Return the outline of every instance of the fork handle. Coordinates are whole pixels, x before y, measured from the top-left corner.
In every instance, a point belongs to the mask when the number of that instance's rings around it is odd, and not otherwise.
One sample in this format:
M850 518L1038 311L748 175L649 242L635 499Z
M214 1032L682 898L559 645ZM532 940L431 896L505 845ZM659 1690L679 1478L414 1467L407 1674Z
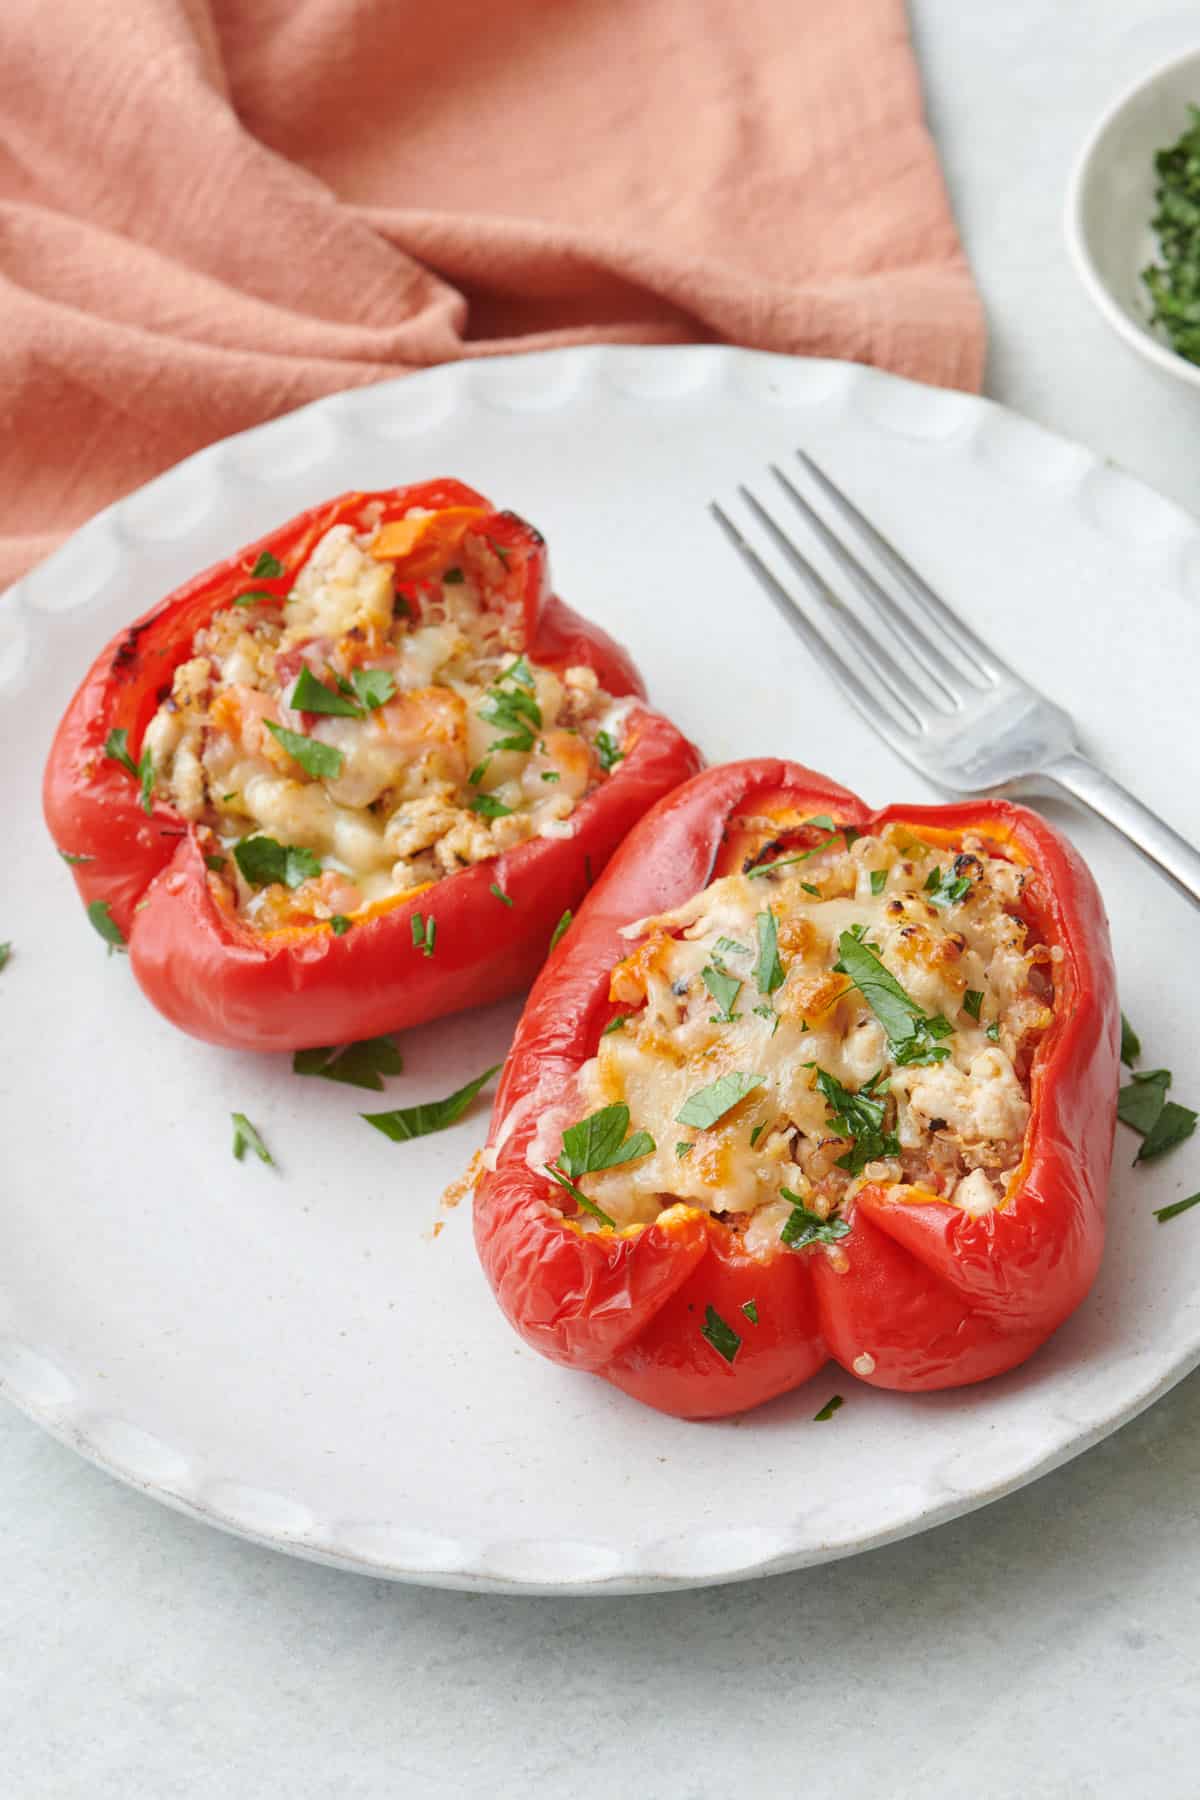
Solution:
M1055 787L1061 788L1102 817L1176 885L1193 903L1200 906L1200 852L1133 795L1080 753L1069 752L1047 766L1043 773Z

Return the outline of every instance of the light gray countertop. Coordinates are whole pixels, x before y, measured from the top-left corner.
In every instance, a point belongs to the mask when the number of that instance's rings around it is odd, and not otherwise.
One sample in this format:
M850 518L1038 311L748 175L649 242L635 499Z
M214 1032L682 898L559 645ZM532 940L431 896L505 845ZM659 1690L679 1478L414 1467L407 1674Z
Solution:
M623 1790L676 1800L735 1794L905 1797L1190 1796L1200 1721L1194 1652L1200 1631L1200 1376L1194 1376L1112 1440L1025 1491L929 1534L838 1564L765 1582L644 1598L524 1600L393 1587L285 1558L224 1536L155 1505L83 1463L10 1408L0 1408L0 1790L18 1800L235 1800L262 1795L358 1800L389 1796L608 1796ZM1073 279L1061 240L1062 196L1071 159L1095 115L1141 71L1200 39L1195 9L1113 0L1070 5L1014 0L1005 8L957 0L914 0L914 24L933 127L992 327L989 393L1109 456L1185 505L1200 495L1200 398L1158 378L1110 335Z

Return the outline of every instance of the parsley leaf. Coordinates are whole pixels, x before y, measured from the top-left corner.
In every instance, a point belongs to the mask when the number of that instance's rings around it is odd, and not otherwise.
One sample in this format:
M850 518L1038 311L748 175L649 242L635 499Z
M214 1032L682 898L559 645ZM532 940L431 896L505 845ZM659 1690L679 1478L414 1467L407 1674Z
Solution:
M0 969L4 968L10 959L12 948L11 942L0 943Z
M880 896L884 891L888 878L888 869L879 869L870 871L869 877L872 896Z
M1198 1115L1196 1111L1168 1100L1163 1106L1154 1124L1146 1135L1135 1159L1135 1163L1156 1159L1189 1138L1195 1130Z
M780 1232L780 1239L788 1248L798 1250L814 1243L833 1243L849 1234L851 1228L848 1223L837 1217L826 1218L808 1209L802 1198L786 1188L780 1188L781 1197L792 1203L792 1212Z
M967 876L955 877L950 870L943 874L941 867L935 867L930 873L924 884L924 891L930 904L940 907L947 907L960 901L970 891L971 883Z
M465 577L462 568L453 566L444 571L441 577L443 583L449 585L458 585L464 583Z
M470 809L476 813L486 818L499 818L511 815L513 810L491 795L481 793L473 796L470 801Z
M814 1416L814 1422L823 1422L832 1418L836 1412L844 1403L843 1397L835 1393Z
M234 1126L232 1148L235 1159L242 1161L246 1149L250 1149L262 1162L270 1166L274 1166L273 1159L258 1132L243 1113L233 1112L231 1116Z
M897 1136L883 1131L886 1100L873 1098L873 1092L880 1075L857 1092L848 1091L833 1075L818 1067L816 1083L831 1112L830 1128L836 1137L853 1139L853 1148L839 1159L836 1165L855 1175L861 1174L867 1163L898 1155L900 1147Z
M578 1187L560 1170L548 1164L544 1168L544 1172L558 1185L571 1195L581 1210L593 1217L602 1225L611 1229L616 1229L616 1221Z
M1166 1103L1166 1091L1171 1084L1171 1073L1164 1068L1135 1073L1129 1083L1119 1090L1117 1105L1117 1115L1119 1120L1144 1136L1152 1130Z
M59 850L58 854L68 865L75 866L89 863L96 859L92 856L87 854L74 854Z
M742 1338L717 1312L710 1303L706 1308L704 1323L701 1327L701 1335L727 1363L732 1364L742 1345Z
M910 997L873 950L851 931L843 931L839 938L839 962L834 967L848 975L884 1028L894 1060L901 1066L936 1063L946 1060L950 1051L933 1041L952 1034L953 1028L942 1015L929 1016Z
M87 905L87 915L94 928L112 949L124 949L126 940L112 916L110 903L103 900L96 900Z
M330 688L316 677L306 664L302 669L287 703L295 711L355 718L363 717L362 708L353 700Z
M1122 1011L1121 1016L1121 1028L1120 1061L1130 1067L1136 1062L1141 1053L1141 1045L1139 1037Z
M805 882L801 882L800 885L803 890L812 896L818 899L822 898L821 889L812 883Z
M384 1075L398 1075L403 1070L403 1060L391 1036L386 1035L357 1042L340 1048L326 1047L299 1051L294 1054L292 1067L295 1074L314 1076L375 1091L382 1091Z
M493 752L504 749L528 751L534 747L535 734L543 725L542 713L535 696L537 683L524 656L520 656L489 688L477 710L478 718L498 727L503 735L488 748Z
M778 952L777 928L773 911L770 907L756 915L758 957L754 972L754 979L759 992L768 997L781 986L785 978Z
M690 1154L694 1146L694 1141L688 1140L676 1141L675 1150L675 1154L677 1159L681 1160Z
M602 730L596 733L595 747L602 769L607 772L611 771L615 764L624 759L625 754L620 748L615 738L606 731Z
M740 1309L750 1322L757 1325L759 1322L759 1317L755 1300L750 1300L741 1304Z
M715 947L717 951L728 955L733 954L750 955L748 947L722 934L717 940Z
M284 566L280 560L270 552L263 551L259 555L250 573L253 579L273 579L281 577L284 573Z
M1154 155L1157 184L1155 191L1156 212L1150 222L1157 237L1162 262L1152 264L1142 271L1142 279L1153 301L1152 323L1162 324L1176 353L1194 363L1200 362L1200 146L1200 109L1190 106L1191 124L1178 140Z
M331 916L329 923L333 934L339 937L346 934L352 927L352 920L345 915L337 914Z
M701 980L718 1005L719 1011L714 1017L714 1022L724 1023L731 1022L735 1016L733 1008L742 985L741 980L731 975L717 963L705 965L701 972Z
M1155 1210L1154 1215L1159 1222L1164 1222L1200 1204L1200 1191L1192 1195L1163 1207Z
M206 867L212 871L220 873L226 868L227 858L219 853L208 853L203 856Z
M700 1129L707 1129L714 1125L765 1079L762 1075L731 1071L690 1095L676 1116L676 1122Z
M552 951L556 948L572 922L573 912L568 908L561 916L556 925L552 934L548 950Z
M249 607L263 602L274 603L281 597L266 590L253 589L244 591L234 599L233 604L239 607Z
M128 749L128 731L123 728L110 730L105 740L104 753L107 758L117 761L136 781L141 779L139 767L134 761Z
M744 872L750 878L758 878L771 874L776 870L806 861L817 855L836 841L835 837L829 837L807 850L771 861L767 863L757 864Z
M503 1064L497 1064L444 1099L381 1113L360 1115L374 1127L394 1142L407 1141L445 1129L458 1121L486 1083L498 1072Z
M603 1037L622 1029L630 1015L618 1014L606 1024L600 1034Z
M985 1035L993 1042L999 1042L1000 1034L1000 1026L998 1021L993 1021L985 1028Z
M243 876L251 885L260 886L277 883L294 890L306 880L320 875L322 867L318 858L307 848L282 844L269 836L255 835L243 839L234 846L233 855Z
M980 1019L980 1010L984 996L982 991L967 989L963 997L963 1008L969 1015L977 1021Z
M316 739L292 731L267 719L267 728L290 756L313 778L337 778L341 775L344 759L341 751Z
M559 1161L566 1174L575 1181L587 1174L614 1167L650 1154L656 1147L653 1138L646 1131L638 1131L626 1139L630 1121L629 1107L619 1101L598 1111L564 1130Z
M351 685L365 708L375 711L393 698L396 692L396 681L391 671L380 668L356 668L351 675Z
M507 907L511 908L514 903L512 897L505 892L497 883L491 883L489 889L490 893Z

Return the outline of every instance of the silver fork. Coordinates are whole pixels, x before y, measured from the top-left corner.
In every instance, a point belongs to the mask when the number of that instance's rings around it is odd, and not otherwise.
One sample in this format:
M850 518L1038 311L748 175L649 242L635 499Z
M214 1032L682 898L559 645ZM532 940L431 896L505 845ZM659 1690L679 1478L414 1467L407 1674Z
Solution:
M1064 790L1105 819L1196 904L1200 904L1200 852L1081 752L1070 716L1023 680L963 622L804 451L796 455L816 491L890 579L886 585L850 550L814 505L776 464L770 469L789 505L801 515L873 620L870 625L822 576L757 497L741 485L742 499L808 593L809 607L801 606L719 504L709 503L714 517L784 617L875 730L910 764L939 786L956 793L1044 793ZM848 660L829 626L835 620L860 667Z

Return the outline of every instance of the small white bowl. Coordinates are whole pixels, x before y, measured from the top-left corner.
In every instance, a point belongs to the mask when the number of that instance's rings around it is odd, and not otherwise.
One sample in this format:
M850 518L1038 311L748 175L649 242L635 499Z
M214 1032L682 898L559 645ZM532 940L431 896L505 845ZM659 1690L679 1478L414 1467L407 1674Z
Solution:
M1200 367L1174 352L1164 332L1150 324L1152 305L1140 272L1158 257L1158 243L1149 223L1155 210L1155 152L1176 142L1190 126L1189 104L1200 106L1200 49L1176 57L1142 79L1111 107L1095 128L1078 157L1069 184L1065 219L1067 244L1079 276L1099 310L1118 335L1155 366L1200 388Z

